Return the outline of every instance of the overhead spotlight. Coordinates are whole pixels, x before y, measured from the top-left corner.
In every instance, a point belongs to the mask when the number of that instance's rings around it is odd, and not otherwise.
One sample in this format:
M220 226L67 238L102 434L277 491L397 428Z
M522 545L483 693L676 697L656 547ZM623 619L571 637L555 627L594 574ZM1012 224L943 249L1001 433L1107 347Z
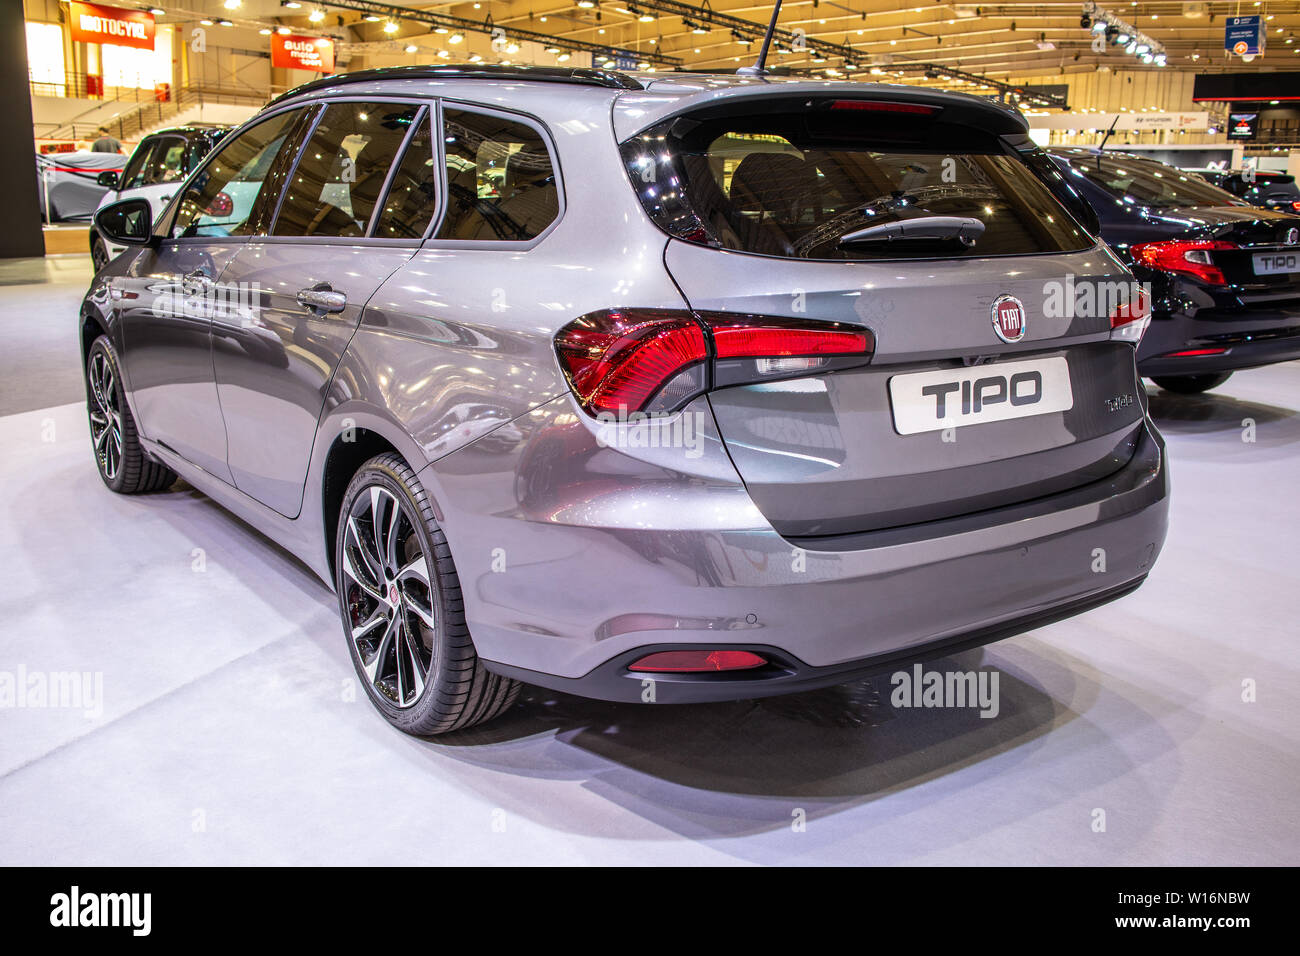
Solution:
M385 33L394 33L398 31L399 27L396 21L390 20L385 22L383 29Z
M1119 31L1116 38L1116 43L1122 46L1126 45L1130 42L1131 38L1127 32Z
M440 35L444 35L449 32L448 28L441 26L435 27L433 32Z
M417 53L419 49L416 45L412 44L408 44L405 48L405 52L409 54Z
M367 14L363 19L367 22L378 22L383 18L375 14Z
M514 42L510 42L506 48L506 52L512 54L518 53L520 49L519 43Z
M560 48L553 46L544 48L546 52L553 55L559 54L561 52Z
M225 9L232 10L238 9L242 5L242 0L224 0L223 5Z
M266 35L271 35L273 31L270 28L264 27L258 30L259 35L268 36Z
M585 9L590 9L596 6L595 0L577 0L577 7Z
M311 11L308 18L310 22L319 23L325 19L325 12L321 9L318 8Z
M1160 53L1155 56L1154 59L1155 64L1159 67L1163 67L1167 65L1167 59L1166 54Z
M1150 46L1144 42L1139 42L1136 46L1135 50L1136 54L1140 56L1148 54L1150 50Z
M1092 25L1092 32L1096 34L1101 34L1107 32L1110 26L1103 20L1095 20Z
M461 43L464 39L464 35L460 33L454 33L448 38L448 42L453 45Z
M1136 41L1130 41L1125 48L1125 52L1131 55L1135 53L1137 46Z
M288 35L292 33L292 29L287 26L280 26L276 28L276 33L280 35Z
M558 62L567 62L571 58L571 54L566 52L558 54L557 58Z
M289 9L297 9L301 8L302 4L299 0L281 0L281 5Z

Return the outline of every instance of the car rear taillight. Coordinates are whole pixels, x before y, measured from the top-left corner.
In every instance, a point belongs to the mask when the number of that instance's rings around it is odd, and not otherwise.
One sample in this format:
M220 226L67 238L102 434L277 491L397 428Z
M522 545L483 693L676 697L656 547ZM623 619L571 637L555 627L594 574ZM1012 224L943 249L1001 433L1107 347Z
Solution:
M764 666L768 663L762 656L748 651L736 650L715 650L703 649L656 652L641 658L628 666L629 671L671 673L692 673L748 670Z
M562 328L555 337L556 355L580 404L591 414L639 412L666 413L678 410L695 397L712 388L767 381L868 364L874 352L874 335L869 330L834 322L741 314L655 309L610 309L584 315Z
M1212 252L1219 250L1229 250L1239 248L1234 243L1218 240L1171 240L1138 244L1131 247L1130 251L1135 261L1150 268L1193 276L1210 285L1226 285L1227 281L1221 269L1212 263Z
M1294 201L1290 203L1294 212L1300 212L1300 201Z
M1140 285L1135 284L1135 293L1132 300L1118 306L1110 317L1111 330L1110 339L1129 342L1137 346L1151 323L1151 301L1149 292Z

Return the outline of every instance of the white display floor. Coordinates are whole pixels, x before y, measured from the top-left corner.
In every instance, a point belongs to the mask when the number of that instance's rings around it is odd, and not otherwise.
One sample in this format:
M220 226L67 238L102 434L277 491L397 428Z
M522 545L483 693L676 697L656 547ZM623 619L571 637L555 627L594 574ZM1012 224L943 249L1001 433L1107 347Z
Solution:
M613 863L1298 864L1300 856L1300 363L1239 373L1217 394L1189 399L1152 391L1153 410L1169 442L1174 490L1169 543L1145 587L1117 604L954 659L958 668L993 667L1001 673L1001 714L992 720L970 711L891 709L887 678L791 697L743 703L676 707L612 705L530 689L505 719L451 741L418 741L390 729L354 687L333 595L293 559L191 489L133 499L111 495L94 472L80 396L0 418L0 677L86 671L102 683L101 714L70 708L0 706L0 864L487 863ZM0 352L12 368L27 337L67 342L50 360L76 368L73 286L37 286L0 282ZM1242 419L1255 420L1255 442L1242 442ZM1243 702L1243 681L1254 681L1256 701Z

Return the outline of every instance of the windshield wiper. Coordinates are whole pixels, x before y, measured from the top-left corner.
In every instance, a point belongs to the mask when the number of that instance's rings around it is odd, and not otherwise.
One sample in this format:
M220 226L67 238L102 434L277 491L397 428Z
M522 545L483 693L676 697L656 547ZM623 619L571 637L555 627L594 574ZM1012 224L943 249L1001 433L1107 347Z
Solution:
M966 217L938 216L921 216L867 227L843 235L839 240L839 245L906 240L957 240L967 247L973 246L985 230L985 224L977 219Z

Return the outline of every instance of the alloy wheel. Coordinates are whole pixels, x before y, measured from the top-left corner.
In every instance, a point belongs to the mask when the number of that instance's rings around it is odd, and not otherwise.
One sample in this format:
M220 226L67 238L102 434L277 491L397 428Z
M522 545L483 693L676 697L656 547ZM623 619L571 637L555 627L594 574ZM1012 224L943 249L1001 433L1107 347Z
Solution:
M114 481L121 466L122 454L122 418L118 402L114 368L103 351L95 351L90 358L88 376L93 403L89 411L90 426L94 450L102 472L107 480Z
M413 706L423 694L433 663L436 629L434 589L430 577L430 556L398 496L382 485L374 484L359 489L347 514L341 566L350 637L364 673L376 691L397 708Z

